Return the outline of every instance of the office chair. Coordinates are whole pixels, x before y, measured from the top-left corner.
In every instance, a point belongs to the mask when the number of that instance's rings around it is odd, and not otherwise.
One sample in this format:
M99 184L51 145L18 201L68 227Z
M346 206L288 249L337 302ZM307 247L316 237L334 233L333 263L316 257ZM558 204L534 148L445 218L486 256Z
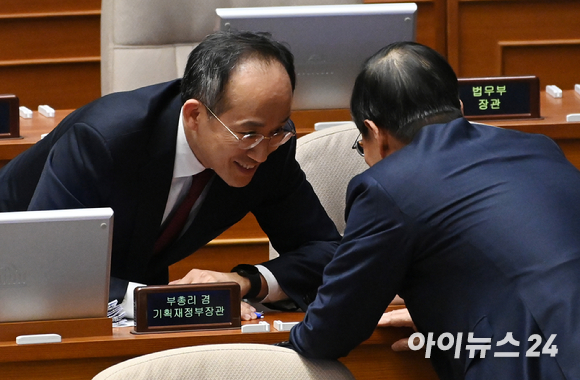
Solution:
M239 7L346 4L353 3L361 4L364 0L202 0L102 0L101 19L101 94L105 95L114 92L130 90L149 85L182 77L189 53L193 48L215 29L215 8Z
M315 131L297 139L296 158L329 216L336 226L339 232L343 235L345 227L345 218L344 214L347 185L352 178L368 168L363 158L351 148L360 133L352 121L343 124ZM269 251L270 260L279 255L270 244Z
M349 380L354 378L350 371L339 361L306 359L291 349L263 344L251 344L233 343L195 346L167 350L145 355L116 364L104 370L95 376L92 380L177 380L181 379L194 380L234 379L241 380L305 380L309 379L318 380Z
M359 135L359 131L353 122L345 122L343 124L315 131L297 139L296 158L324 208L331 219L335 224L340 234L343 234L346 226L345 217L346 190L349 182L356 175L366 170L368 166L364 160L352 147ZM270 242L269 247L269 259L279 257L278 253ZM403 305L404 301L397 295L390 304L396 305Z

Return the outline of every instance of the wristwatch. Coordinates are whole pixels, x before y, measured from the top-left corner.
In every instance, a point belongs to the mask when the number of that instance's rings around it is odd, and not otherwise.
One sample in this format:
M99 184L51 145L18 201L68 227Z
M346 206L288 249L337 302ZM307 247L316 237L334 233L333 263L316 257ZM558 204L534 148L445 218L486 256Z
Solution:
M252 299L257 297L261 290L261 277L258 268L253 265L247 264L239 264L230 271L235 272L241 276L249 279L251 287L248 293L242 296L242 298Z

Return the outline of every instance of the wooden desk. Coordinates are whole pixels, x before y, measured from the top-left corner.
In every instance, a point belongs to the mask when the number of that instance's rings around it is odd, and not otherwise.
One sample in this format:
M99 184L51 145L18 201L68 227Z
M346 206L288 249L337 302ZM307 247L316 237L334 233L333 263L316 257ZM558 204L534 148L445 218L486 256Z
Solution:
M136 335L131 334L132 327L114 328L112 336L102 336L64 339L61 343L30 345L18 345L14 342L0 342L0 378L15 380L57 379L61 380L74 379L90 379L100 371L112 365L133 357L168 349L187 346L224 343L257 343L272 344L289 339L289 332L277 332L273 327L273 321L278 319L287 322L303 320L303 313L285 313L269 312L264 319L271 325L271 333L241 333L240 329L226 330ZM409 336L412 330L403 328L378 328L369 339L341 360L351 371L358 380L365 379L419 379L424 380L437 379L429 360L424 357L424 351L393 352L389 346L397 340ZM258 323L255 321L243 323Z
M21 153L32 146L41 139L41 135L49 132L57 126L60 121L69 114L73 110L56 110L54 118L48 118L41 115L36 111L33 111L33 117L29 119L20 118L20 132L21 138L0 139L0 168Z
M500 127L519 130L525 132L543 134L553 139L562 149L566 157L580 170L580 122L566 122L566 115L573 113L580 113L580 95L573 90L564 90L562 98L555 99L542 91L540 95L540 119L474 120L475 121ZM298 137L314 131L314 122L323 121L341 121L350 120L350 115L347 110L328 110L322 111L315 110L311 111L300 111L293 113L292 118L296 125Z
M567 140L580 140L580 122L574 122L570 123L566 122L566 115L572 113L580 113L580 96L572 90L565 90L561 99L555 99L549 96L543 91L540 96L542 119L500 120L481 120L481 122L502 127L520 130L526 132L544 134L567 146ZM47 118L34 111L31 119L20 118L20 131L22 138L18 139L0 139L0 166L12 159L39 141L41 134L49 132L66 116L73 110L57 110L54 118ZM292 116L299 137L314 131L314 123L324 121L345 121L350 120L349 109L332 109L330 110L313 110L293 111ZM579 157L578 165L580 163L580 146L578 146L578 156L571 154L573 158ZM577 141L573 141L575 146Z

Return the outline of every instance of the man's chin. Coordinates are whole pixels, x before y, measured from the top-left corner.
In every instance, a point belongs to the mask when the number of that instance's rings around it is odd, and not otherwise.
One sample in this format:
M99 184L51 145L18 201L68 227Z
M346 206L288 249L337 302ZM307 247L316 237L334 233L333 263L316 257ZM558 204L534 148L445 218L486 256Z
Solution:
M232 171L228 172L225 176L219 176L231 187L235 187L239 188L247 186L251 181L255 174L259 166L257 165L251 169L247 169L236 163Z
M237 188L241 188L247 186L251 181L253 177L253 174L252 176L236 177L230 177L226 179L220 176L228 186Z

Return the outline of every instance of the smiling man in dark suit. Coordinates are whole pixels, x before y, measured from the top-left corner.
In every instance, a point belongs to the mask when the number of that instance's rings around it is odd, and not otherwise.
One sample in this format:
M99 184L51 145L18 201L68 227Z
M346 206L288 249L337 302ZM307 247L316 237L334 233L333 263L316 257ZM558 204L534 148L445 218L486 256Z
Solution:
M363 138L356 144L370 168L353 179L348 186L345 235L335 255L324 271L323 284L301 323L291 330L291 343L298 352L311 357L332 358L343 356L371 335L384 311L395 294L401 295L419 332L432 341L427 350L440 379L570 379L580 379L580 183L580 173L565 157L557 145L546 136L529 134L469 122L462 117L456 75L444 58L430 48L419 44L402 42L387 46L368 60L355 82L350 110ZM485 347L470 351L465 344Z
M322 267L330 260L340 236L323 209L295 159L295 133L293 123L289 120L295 80L293 57L287 48L263 34L236 32L219 32L209 36L191 53L182 79L103 97L73 112L46 137L0 170L0 211L59 209L109 206L115 211L112 260L113 290L123 293L127 280L148 284L168 284L168 266L191 254L241 219L251 211L282 257L260 265L258 274L252 267L243 267L229 274L193 270L187 277L192 281L233 280L240 284L243 297L274 301L288 297L305 309L321 282ZM198 187L191 211L187 209L182 224L169 228L190 188ZM158 239L163 230L177 230L177 238ZM245 319L256 317L246 308Z

